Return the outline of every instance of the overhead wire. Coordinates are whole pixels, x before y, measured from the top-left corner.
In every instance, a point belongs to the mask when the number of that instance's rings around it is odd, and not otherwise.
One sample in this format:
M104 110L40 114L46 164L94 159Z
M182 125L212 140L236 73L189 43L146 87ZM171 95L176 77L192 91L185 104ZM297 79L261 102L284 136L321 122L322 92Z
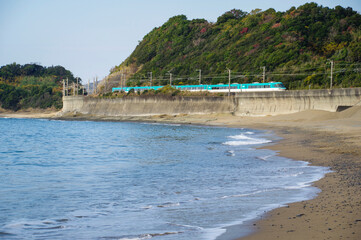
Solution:
M270 76L296 76L319 75L325 75L330 74L330 67L323 65L317 65L310 67L301 67L285 69L279 69L274 72L269 71L264 74ZM355 72L361 72L361 68L355 68L355 66L361 65L361 63L355 62L357 63L344 63L340 64L336 63L334 69L337 70L332 73L343 73L352 71ZM260 72L246 72L248 73L242 72L231 72L231 79L234 79L250 77L262 77L264 73ZM205 75L201 76L202 80L217 79L226 79L230 76L225 72L225 73ZM193 81L197 81L200 77L193 75L188 75L190 76L184 75L180 76L172 75L173 76L172 80L175 81L189 80ZM171 81L169 76L158 76L160 77L153 76L153 82ZM147 82L151 80L148 78L141 77L137 78L128 79L127 81L136 82L136 81L143 82ZM337 66L351 66L352 68L343 67L342 69L337 68Z

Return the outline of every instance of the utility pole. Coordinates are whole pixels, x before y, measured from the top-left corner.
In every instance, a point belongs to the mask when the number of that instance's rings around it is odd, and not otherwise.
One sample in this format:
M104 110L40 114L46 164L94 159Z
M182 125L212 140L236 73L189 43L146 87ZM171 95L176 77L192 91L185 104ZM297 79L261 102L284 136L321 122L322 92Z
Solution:
M330 83L330 89L332 89L333 85L332 87L333 83L333 75L334 61L332 60L330 60L331 64L331 68Z
M78 95L78 86L79 88L78 81L78 77L75 79L77 80L76 87L76 95Z
M201 85L201 69L197 69L198 72L199 70L199 85Z
M126 74L125 72L124 74L122 69L120 76L120 84L123 91L124 86L125 88L126 86Z
M124 85L124 80L123 82L124 75L125 74L121 73L121 86L123 89Z
M88 78L88 87L87 92L89 96L90 90L90 80Z
M96 95L97 93L97 88L98 80L96 76L95 81L94 89Z
M64 79L62 80L63 86L63 91L62 92L64 97L65 95L65 80Z
M75 96L75 83L73 81L73 96Z
M263 84L265 81L265 73L266 67L264 66L260 68L263 69Z
M120 75L120 84L122 91L123 89L123 70L121 70Z
M148 72L150 80L150 86L154 85L152 83L152 72Z
M231 78L231 70L228 68L227 67L228 72L228 76L229 84L228 88L229 92L228 90L228 96L230 96L230 92Z
M123 73L123 86L126 87L126 73Z
M68 79L67 77L66 86L66 94L68 97L69 93L69 84Z
M168 72L170 76L170 86L172 86L172 75L171 71L168 71Z

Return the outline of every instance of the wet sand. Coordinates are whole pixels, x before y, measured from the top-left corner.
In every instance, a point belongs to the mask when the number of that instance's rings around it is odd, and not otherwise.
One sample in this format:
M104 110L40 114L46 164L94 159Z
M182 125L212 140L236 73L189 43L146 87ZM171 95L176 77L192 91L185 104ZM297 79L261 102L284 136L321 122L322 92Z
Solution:
M61 119L74 120L122 121L141 121L206 125L236 127L246 127L271 131L283 138L277 144L266 147L277 151L282 156L298 160L308 161L313 165L329 167L333 172L328 174L322 179L313 184L322 190L315 199L290 204L285 207L279 208L267 213L255 222L247 222L248 226L255 232L247 236L239 239L245 240L272 239L361 239L361 107L354 107L339 113L333 113L321 111L307 111L288 115L257 117L241 117L228 114L194 115L181 115L173 116L165 115L141 117L110 117L88 116L76 114L68 114ZM243 236L244 227L235 226L231 227L232 236ZM45 116L40 114L34 114L30 117Z

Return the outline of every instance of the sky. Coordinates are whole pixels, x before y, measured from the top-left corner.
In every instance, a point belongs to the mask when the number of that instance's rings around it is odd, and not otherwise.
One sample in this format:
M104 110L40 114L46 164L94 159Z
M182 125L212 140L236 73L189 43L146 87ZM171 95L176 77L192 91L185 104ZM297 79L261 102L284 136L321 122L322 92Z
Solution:
M84 84L97 78L101 79L108 75L111 68L123 62L132 52L145 35L154 28L162 25L171 17L182 14L186 15L188 19L202 18L215 23L217 18L225 12L235 8L248 12L257 8L264 10L273 8L277 11L285 11L293 6L297 7L311 1L291 0L195 0L0 0L0 67L15 62L19 64L36 63L45 66L53 66L60 65L71 71L75 77L80 77ZM332 8L338 5L345 7L351 7L357 12L361 13L361 0L314 0L320 5Z

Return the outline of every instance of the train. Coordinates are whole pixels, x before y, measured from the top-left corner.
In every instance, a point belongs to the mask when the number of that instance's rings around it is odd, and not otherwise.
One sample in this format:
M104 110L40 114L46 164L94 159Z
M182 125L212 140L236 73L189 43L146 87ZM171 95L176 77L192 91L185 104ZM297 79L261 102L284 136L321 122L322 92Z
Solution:
M218 93L219 92L230 92L234 93L245 92L254 92L277 91L282 91L286 90L286 89L282 82L273 82L263 83L255 82L253 83L240 84L238 83L227 84L207 85L172 85L172 87L178 89L182 91L205 91ZM154 90L158 90L165 86L142 86L140 87L118 87L112 88L112 92L121 91L128 92L133 89L135 92L149 90L153 89Z

